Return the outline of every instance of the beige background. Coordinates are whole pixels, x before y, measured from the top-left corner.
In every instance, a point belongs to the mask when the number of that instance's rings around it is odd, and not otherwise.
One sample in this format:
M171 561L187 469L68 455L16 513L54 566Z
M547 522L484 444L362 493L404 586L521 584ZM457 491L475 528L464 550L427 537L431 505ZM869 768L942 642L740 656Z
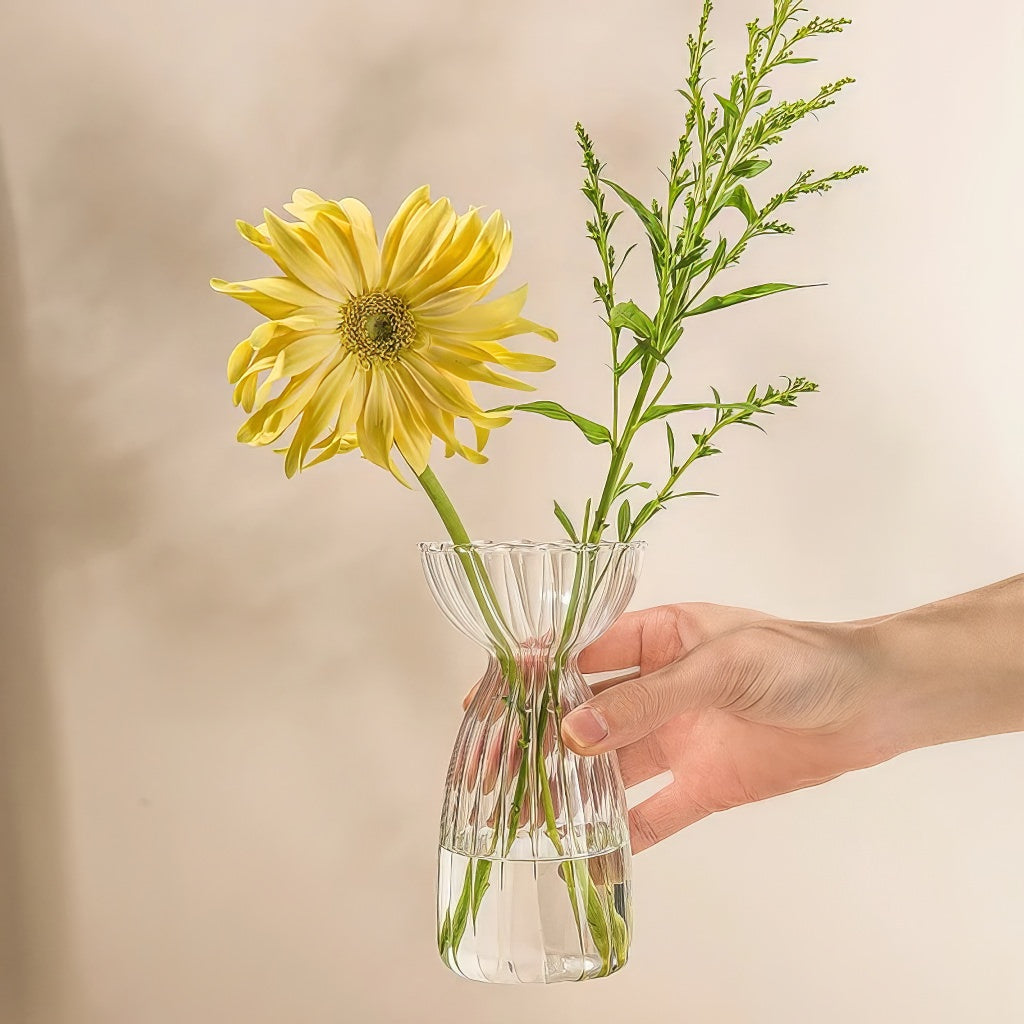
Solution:
M572 3L168 2L8 2L0 47L3 179L0 183L4 394L0 806L0 1018L6 1024L298 1024L542 1020L685 1020L693 1024L1020 1021L1024 1013L1024 738L1011 736L916 753L874 770L705 822L637 860L635 962L613 981L545 990L491 989L458 981L438 965L432 937L436 815L460 697L481 659L432 609L413 543L440 535L428 504L353 457L287 482L275 456L236 446L224 359L255 318L206 287L211 274L237 279L265 271L231 226L303 186L362 197L382 220L422 180L460 205L500 205L518 232L508 286L531 281L531 315L561 329L560 364L545 388L602 415L604 342L592 303L572 123L584 120L617 178L652 193L682 112L675 89L697 0ZM652 552L635 606L688 598L736 603L803 618L872 615L974 587L1024 569L1023 351L1019 313L1022 7L1008 0L977 7L844 0L855 29L822 45L824 63L792 70L793 88L853 72L860 80L841 107L792 138L786 169L870 163L872 175L793 212L801 233L754 251L736 286L767 279L831 281L831 286L729 311L694 326L676 372L680 400L714 383L731 395L788 372L818 379L823 392L771 421L769 437L742 431L692 481L723 496L677 508L648 531ZM595 486L600 456L555 423L525 420L494 437L488 468L443 464L441 472L477 535L550 536L550 496L575 504ZM743 22L768 4L751 0L718 19L719 59L734 57ZM659 435L643 451L661 465Z

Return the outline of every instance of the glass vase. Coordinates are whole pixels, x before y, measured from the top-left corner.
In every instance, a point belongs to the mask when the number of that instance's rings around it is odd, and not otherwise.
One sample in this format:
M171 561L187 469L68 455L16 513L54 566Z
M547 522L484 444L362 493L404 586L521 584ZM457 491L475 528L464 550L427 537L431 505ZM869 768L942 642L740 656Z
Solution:
M632 925L630 849L625 795L615 754L580 757L563 745L560 728L564 716L592 695L578 668L578 654L618 617L633 594L642 559L643 543L523 543L421 544L422 560L431 591L447 618L489 653L488 665L459 730L447 777L440 828L438 890L438 948L445 965L464 978L491 983L550 983L604 977L620 969L627 961Z

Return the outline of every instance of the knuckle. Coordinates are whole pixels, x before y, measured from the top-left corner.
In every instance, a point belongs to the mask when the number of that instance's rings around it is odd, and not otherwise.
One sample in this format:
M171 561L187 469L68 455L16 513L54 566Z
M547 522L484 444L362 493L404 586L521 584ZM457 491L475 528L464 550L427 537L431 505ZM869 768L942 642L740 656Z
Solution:
M632 734L653 727L661 722L666 714L665 701L661 692L642 678L616 687L609 693L605 709L610 727Z

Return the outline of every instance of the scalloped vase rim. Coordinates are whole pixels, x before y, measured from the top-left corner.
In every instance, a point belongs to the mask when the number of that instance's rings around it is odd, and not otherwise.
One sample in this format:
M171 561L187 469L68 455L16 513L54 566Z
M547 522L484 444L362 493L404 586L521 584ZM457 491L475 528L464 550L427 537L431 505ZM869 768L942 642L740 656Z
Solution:
M418 548L424 554L438 554L465 551L485 552L490 551L545 551L568 552L622 550L626 549L642 550L648 546L646 540L621 541L603 541L596 544L570 541L534 541L526 539L507 541L495 541L489 540L473 540L468 543L456 543L452 541L419 541Z

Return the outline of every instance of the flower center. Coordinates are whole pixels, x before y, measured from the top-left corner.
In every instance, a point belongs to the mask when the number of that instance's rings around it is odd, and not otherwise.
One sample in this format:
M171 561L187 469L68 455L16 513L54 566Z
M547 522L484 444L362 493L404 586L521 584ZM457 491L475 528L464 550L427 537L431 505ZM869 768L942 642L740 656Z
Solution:
M412 345L416 332L415 322L406 303L397 296L386 292L372 292L354 298L341 307L339 328L344 344L365 365L375 362L391 362L404 350Z

